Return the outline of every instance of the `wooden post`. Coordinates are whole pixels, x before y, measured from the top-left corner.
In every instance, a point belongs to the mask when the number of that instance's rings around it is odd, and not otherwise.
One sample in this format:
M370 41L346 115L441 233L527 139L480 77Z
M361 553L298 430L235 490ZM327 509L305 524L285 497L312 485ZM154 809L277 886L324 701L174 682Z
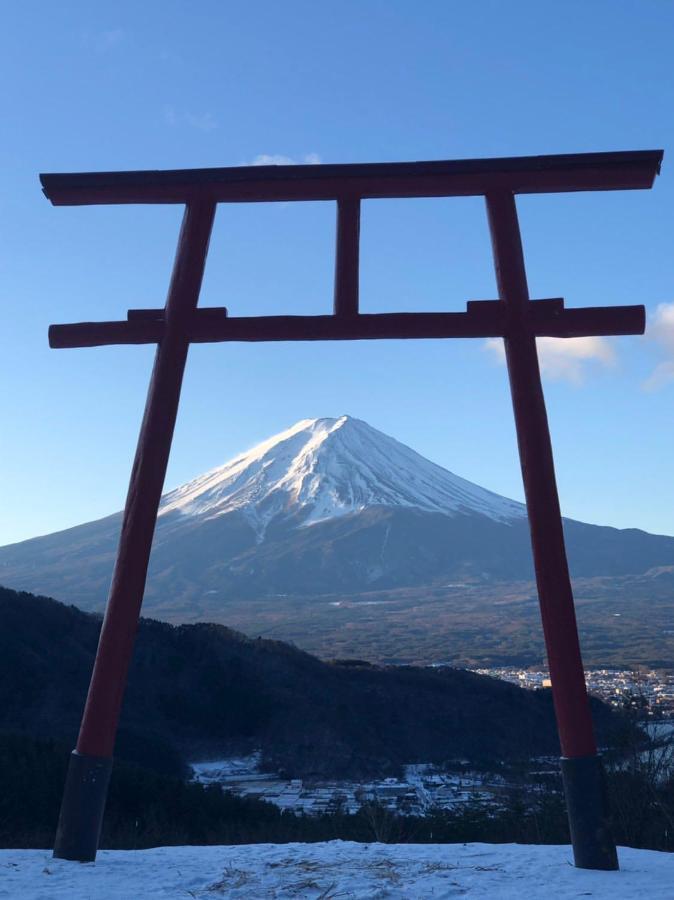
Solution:
M334 299L333 310L335 316L348 318L359 315L359 247L360 225L360 201L358 197L344 196L337 200L337 222Z
M578 867L598 869L618 869L616 849L609 832L602 765L597 753L578 637L572 590L567 561L551 443L537 355L536 340L527 314L529 298L515 199L511 191L486 194L486 198L499 296L506 309L505 349L529 521L536 578L554 702L562 752L562 768L575 861Z
M197 306L215 210L213 201L190 203L186 206L165 308L163 336L158 346L130 480L117 555L110 592L77 745L70 762L54 849L54 857L83 861L95 860L106 797L116 731L143 597L154 530L169 457L189 343L190 322Z

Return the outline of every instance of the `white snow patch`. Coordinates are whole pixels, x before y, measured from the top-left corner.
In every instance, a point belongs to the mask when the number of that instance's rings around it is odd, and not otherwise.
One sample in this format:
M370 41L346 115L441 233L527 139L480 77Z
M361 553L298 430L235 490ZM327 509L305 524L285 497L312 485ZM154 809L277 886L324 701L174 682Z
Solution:
M451 515L459 513L479 513L497 521L506 522L526 516L524 505L492 493L434 464L404 445L357 419L343 416L339 418L305 419L230 461L165 495L160 510L160 516L175 511L185 515L212 518L237 510L244 514L262 541L269 521L281 514L296 515L304 526L375 506L414 508Z
M570 846L464 844L432 845L359 843L332 841L328 843L191 847L165 847L136 851L100 851L96 865L54 860L46 850L0 850L0 897L29 900L70 900L150 898L291 898L353 900L467 897L486 900L569 900L588 895L595 900L633 900L636 896L653 900L672 900L672 854L626 848L620 850L621 872L590 871L573 868Z

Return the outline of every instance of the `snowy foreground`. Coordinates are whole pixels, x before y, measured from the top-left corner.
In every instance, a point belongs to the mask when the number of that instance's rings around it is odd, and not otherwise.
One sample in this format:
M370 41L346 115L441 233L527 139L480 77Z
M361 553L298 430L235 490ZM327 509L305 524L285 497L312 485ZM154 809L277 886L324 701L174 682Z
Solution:
M24 850L0 850L0 896L20 900L70 900L152 898L304 898L344 900L351 898L455 898L461 896L499 900L558 900L588 896L596 900L631 900L641 896L653 900L670 900L674 895L674 855L626 848L620 851L621 872L593 872L574 869L569 846L498 845L488 844L420 845L363 844L335 841L327 843L217 847L169 847L138 851L101 851L96 864L83 865L54 860L48 851Z

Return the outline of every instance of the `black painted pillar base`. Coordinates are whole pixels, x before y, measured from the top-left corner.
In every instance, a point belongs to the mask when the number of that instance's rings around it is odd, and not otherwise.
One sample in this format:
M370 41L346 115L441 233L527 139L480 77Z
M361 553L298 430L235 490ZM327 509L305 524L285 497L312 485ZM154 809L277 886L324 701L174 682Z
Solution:
M560 761L573 849L575 867L602 870L618 870L619 866L615 843L611 833L608 797L604 770L601 756L596 755L574 758L562 757Z
M66 780L55 841L53 856L57 858L82 862L91 862L95 860L97 851L113 760L109 758L84 755L75 750L71 755Z

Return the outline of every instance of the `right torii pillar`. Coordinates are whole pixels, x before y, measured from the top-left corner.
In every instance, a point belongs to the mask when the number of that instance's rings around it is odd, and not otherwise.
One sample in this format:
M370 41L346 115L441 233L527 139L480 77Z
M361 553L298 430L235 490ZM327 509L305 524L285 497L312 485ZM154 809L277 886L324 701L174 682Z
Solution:
M619 868L615 843L611 834L605 779L601 758L597 753L581 655L556 482L553 456L534 334L527 313L530 301L514 194L504 191L487 194L486 200L499 296L508 311L504 343L531 537L536 579L554 703L562 753L561 764L575 863L578 867L613 870Z

